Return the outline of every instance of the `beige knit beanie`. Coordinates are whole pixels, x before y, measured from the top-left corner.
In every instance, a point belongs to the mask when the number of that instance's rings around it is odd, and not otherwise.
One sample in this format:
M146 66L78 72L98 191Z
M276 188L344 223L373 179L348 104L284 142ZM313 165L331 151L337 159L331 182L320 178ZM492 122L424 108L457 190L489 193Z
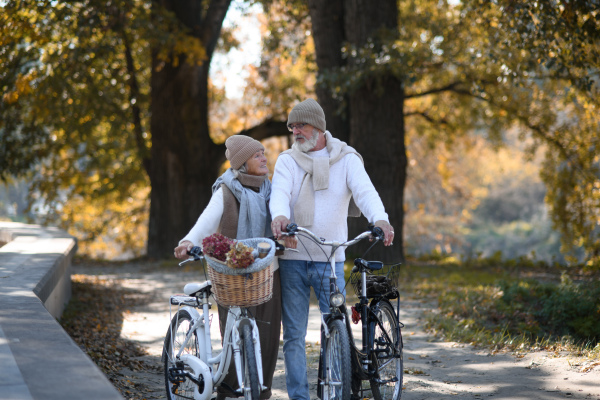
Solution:
M230 162L232 169L238 169L255 153L260 150L264 150L264 146L258 141L250 137L243 135L235 135L228 138L225 143L227 149L225 153L226 157Z
M295 123L307 123L324 132L326 131L326 121L324 112L320 105L313 99L309 98L293 107L293 108L289 114L287 124L289 125Z

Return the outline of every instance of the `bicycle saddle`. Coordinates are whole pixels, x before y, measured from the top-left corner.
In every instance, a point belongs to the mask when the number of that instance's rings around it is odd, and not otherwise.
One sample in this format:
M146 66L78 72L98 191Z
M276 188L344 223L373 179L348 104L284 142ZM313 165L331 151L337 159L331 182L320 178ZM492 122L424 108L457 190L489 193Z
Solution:
M374 271L379 270L383 268L383 262L377 261L367 261L361 258L357 258L354 262L355 266L353 267L352 272L358 272L362 270L362 269L367 270Z
M212 281L208 280L206 281L201 283L199 282L195 282L186 284L183 290L186 295L191 296L195 296L200 293L200 292L205 291L211 288L211 282Z

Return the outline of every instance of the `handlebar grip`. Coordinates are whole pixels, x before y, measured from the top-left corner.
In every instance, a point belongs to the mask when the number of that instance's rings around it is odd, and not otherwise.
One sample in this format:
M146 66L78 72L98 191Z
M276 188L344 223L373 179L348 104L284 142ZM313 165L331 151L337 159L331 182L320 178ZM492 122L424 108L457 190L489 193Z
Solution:
M384 240L385 236L383 231L381 228L377 227L373 227L371 230L371 231L375 237L379 240Z
M196 259L199 259L203 254L202 250L199 246L195 246L186 252L188 253L186 254L193 256L195 260Z
M288 233L292 234L296 233L298 229L298 225L295 223L291 223L287 225L286 230Z
M275 248L277 252L282 252L286 250L286 248L283 244L279 242L277 238L273 236L269 237L275 244ZM277 254L275 255L281 255L279 254L275 253Z

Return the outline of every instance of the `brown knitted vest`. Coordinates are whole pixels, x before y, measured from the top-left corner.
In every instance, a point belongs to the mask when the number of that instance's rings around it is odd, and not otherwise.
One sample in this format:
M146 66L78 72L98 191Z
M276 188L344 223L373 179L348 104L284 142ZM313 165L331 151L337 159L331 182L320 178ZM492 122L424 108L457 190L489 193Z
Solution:
M217 231L227 237L235 239L237 236L237 231L239 216L239 210L240 206L238 200L228 187L224 184L220 184L223 191L223 201L224 203L223 214ZM262 176L248 175L241 172L237 178L244 187L258 192L262 184L267 177L266 175Z

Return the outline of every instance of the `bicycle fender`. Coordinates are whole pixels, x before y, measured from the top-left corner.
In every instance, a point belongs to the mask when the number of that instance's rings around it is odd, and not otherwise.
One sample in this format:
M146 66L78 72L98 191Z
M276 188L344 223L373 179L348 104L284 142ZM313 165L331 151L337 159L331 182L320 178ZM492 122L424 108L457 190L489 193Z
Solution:
M201 321L202 318L200 314L196 308L188 306L181 307L181 308L188 312L191 317L194 324L198 321ZM203 340L198 340L198 349L200 356L200 358L206 360L207 356L208 349L206 347Z
M180 308L186 311L187 311L194 321L199 320L202 318L196 308L188 306L185 306Z
M201 392L197 386L194 390L194 400L210 400L213 391L212 380L212 376L209 367L201 360L196 357L189 354L182 354L180 358L184 363L192 368L195 377L199 380L202 378L204 383L204 386Z
M334 320L340 320L345 323L345 317L343 313L339 312L340 313L333 314L329 313L325 314L322 314L322 322L326 324L327 324Z
M264 385L264 381L262 359L262 352L260 344L259 330L255 320L252 320L252 333L255 350L259 382L260 387L262 391L268 388Z

